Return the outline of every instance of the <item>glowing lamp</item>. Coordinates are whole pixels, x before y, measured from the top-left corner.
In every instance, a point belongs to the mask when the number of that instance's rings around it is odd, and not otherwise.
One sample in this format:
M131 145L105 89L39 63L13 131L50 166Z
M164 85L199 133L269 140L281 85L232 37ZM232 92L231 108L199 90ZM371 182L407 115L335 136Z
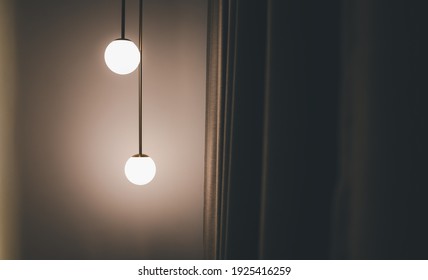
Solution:
M118 39L111 42L107 47L104 54L104 58L107 65L109 69L115 73L123 75L128 74L134 71L138 66L140 62L140 52L137 46L131 41L127 39Z
M138 185L143 185L147 184L152 181L156 173L156 166L153 160L148 156L144 154L140 155L136 154L128 159L125 165L125 174L128 180L132 183Z

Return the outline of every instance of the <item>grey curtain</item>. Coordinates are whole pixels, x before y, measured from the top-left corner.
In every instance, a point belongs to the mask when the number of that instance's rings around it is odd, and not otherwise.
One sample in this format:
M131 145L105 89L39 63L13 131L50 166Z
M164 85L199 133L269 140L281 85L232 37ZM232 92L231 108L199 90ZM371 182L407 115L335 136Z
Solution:
M428 204L427 147L428 133L427 38L428 21L421 1L339 0L320 1L312 0L211 0L209 13L205 206L205 258L223 259L428 259L427 224Z

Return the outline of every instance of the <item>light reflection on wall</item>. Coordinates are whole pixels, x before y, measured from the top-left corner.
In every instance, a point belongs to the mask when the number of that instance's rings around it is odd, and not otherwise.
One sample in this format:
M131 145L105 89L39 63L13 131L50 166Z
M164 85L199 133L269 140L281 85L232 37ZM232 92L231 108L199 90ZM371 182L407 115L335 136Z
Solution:
M22 254L24 258L165 259L202 258L203 157L204 153L206 1L194 0L145 0L144 35L144 69L143 152L149 154L157 163L157 176L148 186L138 187L128 182L123 171L126 160L138 151L137 96L137 72L127 76L114 75L104 64L103 55L106 45L119 35L120 1L44 1L37 2L26 0L17 5L19 68L19 91L18 112L20 153L32 160L19 162L24 175L21 186L23 203L22 220ZM128 1L127 36L137 41L137 1Z

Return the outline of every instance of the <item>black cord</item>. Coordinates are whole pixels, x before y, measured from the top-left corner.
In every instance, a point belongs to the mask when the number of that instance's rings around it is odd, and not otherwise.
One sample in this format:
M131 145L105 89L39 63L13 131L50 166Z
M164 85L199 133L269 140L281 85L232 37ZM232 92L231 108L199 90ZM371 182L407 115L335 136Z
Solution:
M121 25L121 39L125 39L125 11L126 9L125 0L122 0L122 8Z
M143 72L142 65L142 39L143 19L143 0L140 0L139 19L139 45L140 55L139 76L139 154L141 157L142 153L142 70Z

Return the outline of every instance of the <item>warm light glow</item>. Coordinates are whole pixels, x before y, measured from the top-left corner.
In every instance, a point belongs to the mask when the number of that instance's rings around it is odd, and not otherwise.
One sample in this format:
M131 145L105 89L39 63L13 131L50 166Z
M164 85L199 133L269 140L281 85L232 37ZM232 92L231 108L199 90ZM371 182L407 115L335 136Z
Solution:
M124 39L119 39L110 43L107 47L104 55L105 61L110 70L118 74L124 75L133 72L138 66L140 62L140 53L138 48L132 41Z
M134 156L129 158L126 163L125 168L125 174L128 180L132 183L138 185L143 185L147 184L152 181L156 173L156 166L153 160L148 156L145 155L141 156Z

